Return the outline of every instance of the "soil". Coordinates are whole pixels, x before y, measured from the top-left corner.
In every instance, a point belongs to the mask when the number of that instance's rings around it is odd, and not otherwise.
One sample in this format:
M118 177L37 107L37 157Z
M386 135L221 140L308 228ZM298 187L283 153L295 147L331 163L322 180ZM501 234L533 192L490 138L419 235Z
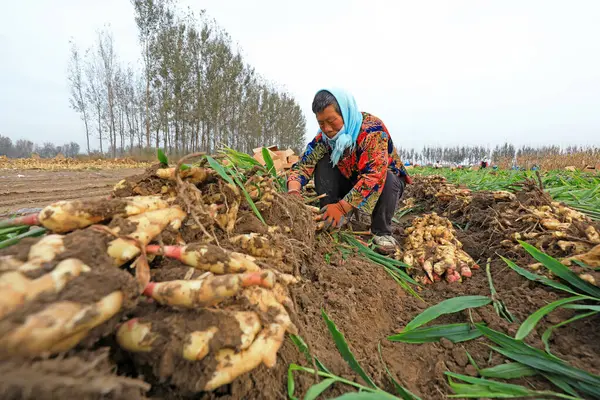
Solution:
M236 319L226 312L217 310L175 310L162 308L150 303L146 303L136 309L132 316L139 319L143 323L151 323L153 333L157 334L157 338L153 345L154 351L147 353L137 353L129 356L138 369L150 369L158 379L175 385L182 391L191 393L196 392L205 385L212 375L217 362L209 355L200 361L193 362L183 359L180 354L189 333L197 331L203 331L211 327L217 327L218 331L209 344L212 353L224 347L235 348L240 345L241 330Z
M174 181L166 181L158 178L155 174L158 169L162 167L160 163L157 163L141 173L136 175L129 175L117 185L117 188L111 193L116 197L124 197L140 195L143 196L160 194L169 190L173 190L176 186ZM168 188L165 191L164 187Z
M106 252L107 244L111 241L115 239L115 237L103 231L98 230L92 227L72 232L64 235L63 242L65 250L57 256L53 261L43 264L40 269L30 271L24 274L30 279L34 279L53 269L61 261L71 258L77 258L91 268L102 268L107 266L111 266L115 263ZM23 240L16 245L0 250L0 256L12 256L22 261L26 262L31 246L37 242L38 238L28 238ZM117 226L123 226L126 232L130 233L132 224L125 223ZM126 222L121 219L117 221Z
M109 358L108 348L104 348L91 352L83 351L69 357L33 361L24 359L13 359L0 362L0 398L5 399L41 400L64 399L97 400L103 399L120 400L130 400L145 399L144 393L148 390L149 385L141 380L124 377L116 375L114 371L116 366Z
M195 269L184 264L177 260L161 257L151 264L158 266L151 270L152 282L163 282L175 280L196 279L203 275L206 272Z
M338 252L332 238L325 234L315 236L311 212L292 199L278 196L264 216L268 226L290 227L292 232L281 236L285 257L283 265L258 259L259 264L294 273L303 279L289 288L294 307L290 315L299 332L313 354L332 372L344 378L364 383L350 368L340 355L322 317L323 309L344 335L357 360L377 385L391 392L394 388L385 372L385 365L400 383L423 399L445 399L451 392L443 372L450 371L472 375L476 372L468 362L467 351L482 369L507 361L489 348L489 341L483 338L455 344L447 340L419 345L390 342L387 337L401 331L409 321L426 308L446 299L463 295L490 295L489 285L484 269L473 271L473 277L457 283L438 282L419 291L420 300L408 294L387 274L383 267L353 255L346 259ZM111 358L117 365L120 376L142 377L153 385L147 396L153 399L287 399L287 372L289 364L294 363L312 368L288 338L280 350L276 366L272 370L262 366L213 392L193 394L189 392L203 386L214 367L213 357L193 363L175 356L174 348L180 348L185 332L206 328L211 322L224 324L227 335L221 338L223 344L235 336L235 327L227 325L227 319L217 318L207 310L186 311L160 308L155 303L144 301L126 316L146 318L154 323L164 339L162 352L131 356L118 348L110 335L102 340L95 336L96 346L111 345ZM416 183L408 187L405 198L414 194L427 209L444 214L455 224L458 239L463 243L463 249L484 267L488 257L493 258L490 266L494 284L499 296L519 322L510 323L499 317L491 304L474 310L440 318L436 323L482 321L492 328L514 336L521 322L536 310L565 295L545 286L526 280L499 260L496 253L508 256L522 266L533 260L526 254L502 247L506 232L499 230L492 216L517 204L492 202L488 194L476 194L468 209L458 203L441 206ZM550 340L552 352L572 365L595 374L600 374L600 334L598 329L599 315L574 322L556 330ZM116 281L129 292L136 293L137 285L129 273L115 269L109 270L94 269L101 275L89 280L74 279L58 297L92 300L112 287L106 280ZM153 281L163 281L198 277L202 272L192 270L176 261L156 257L152 263ZM549 327L572 316L570 310L558 310L544 318L526 339L527 343L542 349L541 335ZM248 207L240 208L235 234L255 232L258 221ZM311 373L295 372L296 397L301 397L317 381ZM546 199L532 189L516 197L523 204L545 204ZM513 382L541 390L556 389L540 378L533 377ZM333 398L350 390L348 386L334 385L321 398ZM399 239L414 215L405 218L394 229ZM225 233L218 231L217 236L222 245L230 248ZM110 276L115 271L128 275L128 279ZM87 249L90 243L81 243L80 249ZM383 363L378 352L379 342L382 350ZM515 223L513 227L516 231L523 227ZM18 315L26 315L24 308ZM16 314L8 319L15 321Z
M0 216L8 216L22 209L36 209L60 200L81 199L92 199L107 198L116 182L129 176L141 173L144 169L120 169L122 170L98 171L52 171L30 170L0 170ZM23 210L30 213L35 210Z

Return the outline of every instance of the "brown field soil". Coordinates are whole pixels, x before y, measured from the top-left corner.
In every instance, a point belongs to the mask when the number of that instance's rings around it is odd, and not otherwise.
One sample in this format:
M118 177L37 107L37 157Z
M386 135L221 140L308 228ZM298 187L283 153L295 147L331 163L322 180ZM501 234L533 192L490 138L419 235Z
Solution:
M59 170L55 171L35 170L18 170L0 169L0 215L6 215L25 208L33 208L42 207L59 200L82 199L94 199L109 195L112 188L120 179L143 172L142 168L124 168L111 170Z
M355 256L344 260L329 237L323 234L312 238L312 221L304 221L288 209L287 213L266 215L269 224L284 225L288 219L299 223L292 232L304 241L290 240L285 244L286 253L295 255L287 264L296 267L302 282L289 288L294 307L291 317L311 351L330 371L344 378L364 383L348 366L337 350L321 314L324 309L345 337L357 360L377 385L392 393L393 389L377 350L380 342L384 361L391 373L400 383L423 399L445 399L451 392L443 372L448 371L472 375L474 371L468 362L467 351L481 368L492 367L506 361L503 357L490 351L490 342L483 338L455 344L448 341L417 345L388 342L387 337L402 330L410 320L425 309L445 299L463 295L490 295L485 270L475 270L472 278L453 284L442 282L424 287L419 293L423 300L408 295L388 275L382 267ZM145 396L154 399L287 399L288 367L292 362L310 367L288 338L279 353L276 365L272 370L262 366L213 392L190 394L156 378L152 371L135 368L134 358L117 348L110 336L97 346L111 346L111 366L121 377L140 378L153 385ZM25 171L22 178L11 175L9 183L1 182L0 210L38 206L60 199L105 196L119 179L142 171L132 169L101 172L61 172ZM466 252L483 265L488 256L496 259L490 266L496 289L509 310L521 322L537 309L557 299L565 296L542 285L528 281L510 269L494 256L503 237L494 233L488 224L471 224L458 234ZM600 316L596 315L570 324L557 330L550 341L553 353L574 366L596 374L600 373L600 336L598 328ZM35 398L36 390L52 390L66 398L86 398L81 383L65 392L63 387L46 389L47 369L55 366L28 367L26 372L18 373L20 395L10 398ZM520 323L510 324L498 316L490 304L469 313L465 311L439 319L436 323L450 323L484 321L489 327L514 336ZM573 313L567 310L560 310L543 319L525 341L542 349L541 336L548 327L571 317ZM183 266L175 262L153 266L154 280L169 279L184 272ZM317 380L314 375L298 372L295 376L296 396L301 398ZM118 380L122 396L113 398L136 398L140 389L138 381ZM514 382L541 390L557 390L541 378L531 377ZM333 385L321 398L333 398L351 390L348 386ZM0 397L10 393L13 376L4 378L0 375ZM117 377L107 376L105 367L90 372L94 377L112 382ZM395 233L398 238L402 238L402 228L407 226L412 217L403 220ZM77 376L70 369L63 374L76 377L75 382L80 383L90 378ZM181 377L194 379L194 371L183 368ZM39 384L34 388L28 387L27 377ZM525 257L516 260L523 266L529 261ZM21 179L30 179L28 184L17 186ZM452 222L465 222L456 217L451 217ZM204 371L195 369L200 376Z

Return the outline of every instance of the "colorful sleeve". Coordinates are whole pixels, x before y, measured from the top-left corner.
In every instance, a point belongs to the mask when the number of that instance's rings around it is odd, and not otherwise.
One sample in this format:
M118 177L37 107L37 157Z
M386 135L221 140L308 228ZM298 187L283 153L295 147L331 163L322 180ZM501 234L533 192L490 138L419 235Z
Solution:
M344 199L354 207L368 212L372 211L383 189L386 180L389 160L388 155L388 136L384 131L370 133L365 139L361 145L362 152L358 160L359 178L355 185Z
M317 162L326 154L327 149L321 138L321 134L319 134L309 143L305 151L299 160L291 168L288 179L289 181L294 180L300 182L302 186L305 186L309 181L313 175Z

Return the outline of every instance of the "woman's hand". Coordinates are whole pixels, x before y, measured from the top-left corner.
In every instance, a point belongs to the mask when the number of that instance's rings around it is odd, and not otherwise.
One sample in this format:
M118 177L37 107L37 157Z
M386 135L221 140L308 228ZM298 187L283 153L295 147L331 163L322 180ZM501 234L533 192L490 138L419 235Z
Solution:
M289 180L287 184L288 190L288 194L298 196L298 197L302 197L301 192L301 183L295 180Z
M339 202L327 205L321 209L321 214L319 220L325 221L324 229L333 228L340 228L348 222L347 214L352 210L352 206L344 200L340 200Z

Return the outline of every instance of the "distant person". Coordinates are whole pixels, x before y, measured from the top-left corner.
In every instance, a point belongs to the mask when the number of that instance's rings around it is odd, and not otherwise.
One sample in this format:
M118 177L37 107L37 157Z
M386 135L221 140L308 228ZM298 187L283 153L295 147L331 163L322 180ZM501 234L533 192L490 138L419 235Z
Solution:
M389 131L380 119L366 112L360 112L353 96L342 89L326 89L317 92L312 103L312 108L320 128L316 136L309 144L298 162L292 166L288 181L288 193L300 195L301 188L314 176L316 193L326 196L320 200L321 206L321 220L326 222L326 228L338 228L347 223L350 214L354 209L371 214L371 231L374 236L373 241L379 250L385 253L393 252L398 245L392 234L392 220L399 200L406 184L411 182L404 166L394 147Z
M482 160L480 165L481 169L483 169L487 168L488 164L488 162L484 160Z

